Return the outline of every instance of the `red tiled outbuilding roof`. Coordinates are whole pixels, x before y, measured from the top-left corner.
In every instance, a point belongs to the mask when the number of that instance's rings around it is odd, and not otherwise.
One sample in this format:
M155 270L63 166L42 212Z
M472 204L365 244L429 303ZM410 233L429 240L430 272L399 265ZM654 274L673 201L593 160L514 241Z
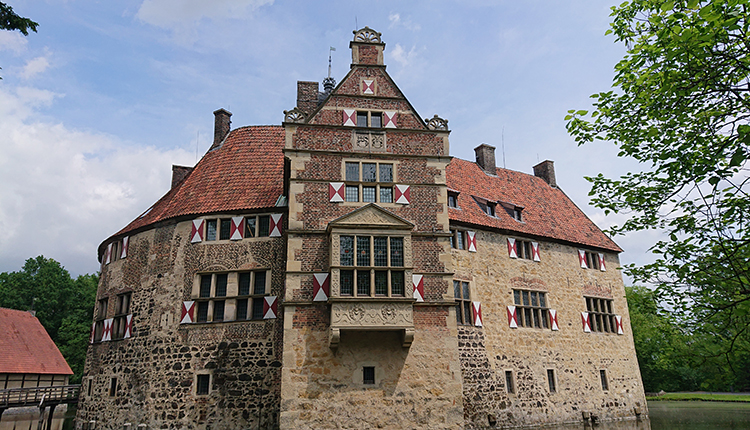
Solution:
M217 212L228 212L273 207L283 191L283 179L284 159L283 152L285 131L282 126L249 126L232 130L220 147L205 154L189 175L172 189L143 214L116 234L121 235L161 221L187 215L196 215Z
M454 221L532 236L552 239L618 252L623 250L599 229L560 189L551 186L542 179L529 174L497 168L497 176L488 175L474 162L454 158L447 168L447 185L449 189L459 192L458 201L458 209L449 207L449 219ZM491 217L481 210L474 197L494 202L502 202L522 207L522 222L516 221L499 203L496 208L496 217Z
M0 373L44 374L67 375L72 375L73 373L60 352L38 319L27 312L4 308L0 308L0 361Z

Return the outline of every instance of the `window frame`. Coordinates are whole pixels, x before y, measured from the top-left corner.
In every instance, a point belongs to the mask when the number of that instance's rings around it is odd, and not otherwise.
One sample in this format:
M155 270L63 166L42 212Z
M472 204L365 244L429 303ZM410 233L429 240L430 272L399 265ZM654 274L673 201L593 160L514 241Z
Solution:
M533 261L533 245L531 241L519 239L515 239L516 247L516 255L518 259L522 259L529 260Z
M231 242L231 220L234 215L211 216L213 217L202 218L204 222L203 231L203 238L202 242ZM255 214L253 215L242 215L243 223L242 240L247 239L261 238L270 237L270 220L271 214ZM209 227L214 224L215 230L210 238L209 234Z
M453 228L449 230L452 233L451 238L451 249L464 250L468 250L468 243L467 230L464 230Z
M515 376L513 371L511 370L507 370L507 369L504 371L505 375L506 393L511 394L515 394L516 392Z
M600 369L599 373L600 375L600 379L603 392L604 391L609 391L609 384L607 375L605 369Z
M116 306L112 324L112 340L120 340L124 338L127 322L127 317L130 312L130 307L132 303L132 291L128 291L116 295Z
M550 394L554 394L558 392L558 385L557 377L555 369L547 368L546 370L548 386L548 390Z
M224 272L204 272L196 274L193 288L192 297L195 302L196 309L194 322L200 324L245 321L263 321L262 304L266 297L270 296L271 284L271 269L259 269ZM244 275L250 276L247 294L242 294L241 288L244 288L242 279ZM242 314L240 304L244 305L244 318L239 318ZM261 313L255 313L256 306L260 308ZM206 287L205 280L210 278L210 283ZM221 311L222 315L217 316L217 309ZM258 280L261 273L263 274L262 280Z
M349 203L364 203L395 204L395 199L396 171L397 163L393 161L365 160L359 159L345 159L343 162L343 168L342 177L344 178L345 190L344 202ZM375 181L365 180L364 165L375 165ZM350 176L348 167L351 165L357 165L357 178L355 179ZM390 166L390 181L383 179L384 173L381 166ZM365 199L365 190L373 189L374 195L374 199ZM384 193L388 189L390 193L390 199L384 199ZM356 190L356 199L352 199L355 188Z
M512 288L513 301L516 309L517 321L518 328L547 329L551 329L551 325L549 319L549 305L546 291ZM526 304L524 293L526 293L528 298L528 304ZM535 306L533 298L535 294L537 298ZM544 305L540 304L544 300Z
M95 321L94 334L94 342L101 342L103 336L104 322L107 318L109 301L109 297L104 297L97 300L97 309Z
M458 204L458 198L460 193L455 191L448 191L447 194L447 204L449 208L457 209L461 209L460 208Z
M340 297L373 298L407 298L407 272L405 252L406 242L404 235L350 232L352 233L341 233L338 237L340 292ZM378 264L378 256L376 246L377 239L385 239L386 251L385 264ZM384 273L386 274L386 293L378 292L378 276ZM347 243L351 242L351 258L344 259L345 249L345 238ZM394 279L401 279L400 293L394 291ZM396 260L397 256L394 244L400 241L400 263ZM352 283L347 285L347 292L344 292L345 278ZM368 280L367 285L361 285L359 280ZM360 286L366 287L367 293L363 292ZM367 249L361 249L366 241Z
M616 314L614 312L614 300L610 298L588 296L584 296L584 299L589 318L590 331L609 334L617 334Z
M471 286L469 281L455 279L453 280L454 292L454 299L456 302L456 314L457 324L463 326L474 326L473 322L471 294Z
M383 111L365 110L356 110L356 128L375 129L383 129ZM380 127L373 126L373 117L380 117ZM366 119L366 125L360 125L360 117L365 115Z
M212 375L209 373L197 373L195 376L195 393L194 391L195 396L206 396L210 395L211 391L211 385ZM205 393L202 387L202 383L201 385L202 380L205 380Z
M600 266L599 255L598 253L586 250L582 250L584 251L584 259L586 263L586 269L600 270Z

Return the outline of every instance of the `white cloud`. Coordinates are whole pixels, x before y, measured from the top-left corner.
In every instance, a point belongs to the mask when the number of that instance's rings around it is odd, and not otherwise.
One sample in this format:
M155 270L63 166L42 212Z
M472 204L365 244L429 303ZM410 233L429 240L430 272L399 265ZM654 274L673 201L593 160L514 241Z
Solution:
M412 46L412 47L408 52L400 43L396 43L394 48L390 51L390 59L391 59L397 62L403 67L407 67L413 64L417 56L416 47Z
M402 20L399 13L393 13L388 16L390 23L389 28L392 29L400 26L409 30L413 31L417 31L421 30L421 25L414 23L408 18Z
M20 74L21 77L28 80L41 73L45 71L50 65L48 60L46 56L42 56L31 59L27 62Z
M137 12L137 17L144 22L156 26L166 28L175 28L190 24L205 18L213 20L231 18L240 19L263 5L272 4L274 0L215 0L211 1L199 0L145 0Z
M3 149L0 153L0 229L0 271L19 270L25 259L41 255L61 261L73 274L89 273L98 270L96 251L99 243L123 227L168 190L171 164L190 164L194 155L182 150L163 150L126 144L110 136L93 132L71 129L60 123L44 122L37 119L39 108L53 104L57 95L49 91L33 88L19 88L15 91L0 88L0 135Z
M28 41L23 35L17 32L5 31L0 31L0 51L4 50L8 50L12 51L17 54L24 52L27 48Z

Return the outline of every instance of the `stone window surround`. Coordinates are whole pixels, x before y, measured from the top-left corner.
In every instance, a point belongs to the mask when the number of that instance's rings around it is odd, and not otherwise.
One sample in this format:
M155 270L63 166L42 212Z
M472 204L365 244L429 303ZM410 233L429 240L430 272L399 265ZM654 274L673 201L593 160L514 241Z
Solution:
M533 251L532 242L527 240L519 239L515 239L517 260L526 260L533 261Z
M586 269L600 270L600 264L599 257L598 253L593 252L585 250Z
M600 369L600 371L599 371L602 389L604 392L609 391L609 387L608 378L606 373L606 369Z
M342 229L336 228L331 233L330 246L331 276L331 284L330 298L342 298L360 300L381 300L384 298L392 300L413 300L413 287L412 278L413 270L411 234L410 231L371 228L369 229ZM403 269L405 282L404 289L404 296L389 297L379 296L342 296L340 291L341 281L341 270L354 269L358 267L355 260L355 266L342 266L340 254L341 236L399 237L403 238L403 267L398 267L399 271ZM377 269L377 266L360 266L369 269ZM382 268L385 270L392 269L390 265Z
M451 247L452 249L468 251L468 242L467 231L471 230L453 227L449 229L452 234L451 239Z
M339 235L340 249L340 257L343 252L343 238L351 239L351 264L344 265L340 260L341 267L339 273L342 285L340 291L341 297L405 297L406 281L403 268L404 255L403 236L365 235L345 235ZM386 247L385 264L377 265L377 251L376 238L384 238ZM386 294L377 292L377 272L386 272ZM363 272L368 273L368 293L360 293L359 276ZM343 283L344 271L351 274L351 294L344 294L343 289ZM401 251L400 264L394 264L394 254L393 247L397 242L393 239L401 239ZM400 274L401 280L400 293L394 292L394 277ZM361 264L360 257L361 252L367 252L367 264ZM367 251L361 251L361 239L367 239Z
M120 340L124 338L126 327L126 318L129 313L132 300L132 291L116 294L116 310L113 318L112 335L112 340Z
M394 188L397 183L397 168L400 163L396 160L364 159L359 158L343 158L341 165L341 177L344 179L345 195L344 205L358 205L362 203L376 203L384 207L400 207L400 205L395 203L395 192ZM375 164L377 177L375 182L365 182L362 177L363 173L362 164ZM348 163L355 163L359 165L358 172L359 180L350 180L347 176L346 167ZM380 164L392 166L391 175L391 181L381 181ZM375 202L364 202L363 187L375 187ZM348 200L346 190L351 187L357 187L357 201ZM382 202L381 188L384 186L390 189L390 202Z
M556 370L553 368L546 368L546 374L548 393L553 395L559 391L558 376Z
M356 117L357 121L356 126L358 128L383 129L383 111L356 109ZM366 115L366 125L360 125L360 118ZM380 126L377 126L377 119L379 119Z
M505 376L506 392L508 394L516 394L516 387L515 374L512 369L504 369Z
M242 321L240 322L264 321L263 318L253 318L253 307L252 303L257 299L261 300L270 295L272 273L270 268L256 268L258 269L246 270L205 272L200 272L195 275L190 299L196 302L195 320L193 324L213 324ZM239 281L241 273L252 273L250 284L250 295L239 295ZM263 295L254 294L254 289L255 277L257 272L266 272L265 291ZM216 275L227 274L226 296L216 296ZM211 284L209 297L200 297L201 278L206 275L211 275ZM220 300L224 301L224 316L222 320L214 321L214 302ZM246 319L237 319L237 306L239 301L246 299L248 307ZM199 303L208 303L206 321L198 321L198 315Z
M447 194L448 199L447 200L449 209L450 208L457 209L461 209L458 205L458 199L460 192L456 191L449 190L448 189Z
M196 372L194 376L194 382L193 386L192 395L198 397L202 397L210 395L212 391L213 372L209 370L202 370ZM198 393L199 385L199 376L208 376L208 385L206 393Z
M584 296L585 305L590 319L590 326L591 332L595 332L607 334L617 334L616 315L614 312L614 300L611 298L588 296Z
M454 299L456 302L456 317L458 325L470 326L474 325L472 312L471 291L471 284L468 280L453 279L454 293ZM466 298L465 295L469 295Z
M547 300L547 292L538 290L520 289L515 288L512 290L514 306L516 306L518 324L518 328L544 329L551 329L549 318L549 304ZM526 305L523 299L524 293L528 293L529 301ZM532 304L533 293L537 295L537 305ZM527 314L530 324L527 326ZM544 305L540 304L543 299Z

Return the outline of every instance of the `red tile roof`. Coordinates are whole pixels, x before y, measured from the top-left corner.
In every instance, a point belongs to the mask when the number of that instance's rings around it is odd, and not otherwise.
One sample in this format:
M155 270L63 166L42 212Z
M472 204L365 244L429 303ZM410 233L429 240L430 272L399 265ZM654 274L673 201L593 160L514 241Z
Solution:
M487 175L476 163L454 158L447 168L447 185L449 189L460 192L458 199L459 209L449 208L449 220L532 236L548 238L618 252L623 250L600 230L560 189L549 186L543 179L524 173L498 168L496 177ZM515 221L498 203L496 210L496 217L492 217L483 212L472 196L496 202L505 202L522 207L522 222Z
M142 215L116 234L120 235L160 221L186 215L195 215L216 212L226 212L273 207L283 191L283 179L284 159L283 152L285 132L282 126L250 126L236 129L231 131L221 147L205 154L189 175L173 188Z
M73 373L60 352L37 318L27 312L3 308L0 308L0 357L0 373L48 374L63 375L72 375Z

